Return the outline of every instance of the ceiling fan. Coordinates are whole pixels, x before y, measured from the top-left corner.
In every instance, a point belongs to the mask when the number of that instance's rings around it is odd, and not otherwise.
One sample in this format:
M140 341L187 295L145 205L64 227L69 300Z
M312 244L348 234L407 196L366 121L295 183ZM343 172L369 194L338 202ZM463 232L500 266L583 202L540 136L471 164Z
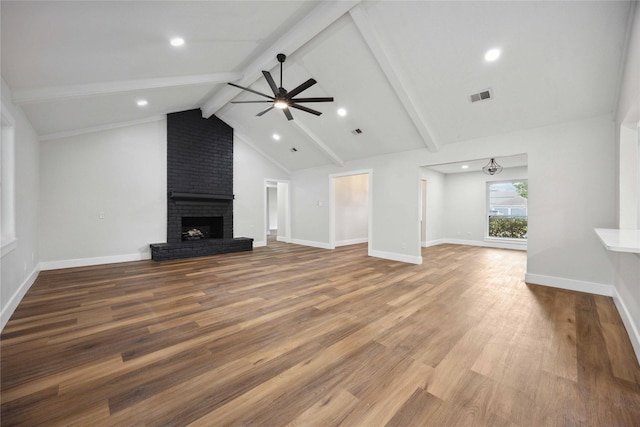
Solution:
M280 64L280 87L277 86L269 71L262 71L263 74L272 91L274 96L267 95L249 88L232 83L227 84L261 96L270 99L268 100L242 101L236 101L231 103L271 103L272 105L266 109L258 113L257 116L261 116L274 108L281 109L288 120L294 120L289 108L293 108L307 112L318 116L323 113L297 104L311 102L333 102L333 97L293 98L297 95L317 83L316 79L311 78L294 89L290 91L288 91L282 87L282 66L286 59L286 55L279 53L276 58Z

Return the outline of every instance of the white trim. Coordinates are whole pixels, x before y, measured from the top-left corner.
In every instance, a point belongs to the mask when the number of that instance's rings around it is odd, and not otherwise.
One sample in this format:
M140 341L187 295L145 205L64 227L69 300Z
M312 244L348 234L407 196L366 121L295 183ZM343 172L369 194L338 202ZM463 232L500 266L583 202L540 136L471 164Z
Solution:
M492 248L505 249L520 250L527 251L527 243L517 243L505 241L480 241L474 240L452 239L441 239L442 243L462 245L473 246L487 247Z
M525 275L525 282L533 284L541 285L563 289L605 296L613 296L615 289L612 285L608 285L571 279L527 273Z
M217 115L220 119L233 128L234 139L237 137L244 143L268 160L288 174L291 174L290 170L285 167L273 158L268 155L255 144L251 142L249 137L238 131L239 124L236 122L223 115Z
M159 116L153 116L142 119L124 122L106 124L91 127L58 132L38 136L40 141L46 141L60 139L75 136L121 128L159 121L166 120L166 115L161 115Z
M2 244L0 258L2 258L6 255L11 252L17 247L18 239L14 237Z
M638 361L640 362L640 333L637 328L633 321L631 316L625 304L620 295L615 287L613 287L613 300L617 308L621 318L625 327Z
M237 84L244 86L250 86L262 77L260 71L270 69L275 66L275 53L282 52L291 55L344 15L352 7L361 0L355 1L343 1L319 2L312 10L293 25L273 43L263 48L257 57L240 72L245 76ZM202 107L203 117L207 118L216 113L231 100L238 95L238 90L225 85L206 101Z
M0 104L1 130L2 134L0 138L0 148L1 174L0 181L2 181L2 202L0 232L3 241L2 248L2 256L14 249L16 245L10 245L16 238L16 201L15 197L16 189L16 181L15 168L16 164L15 155L15 141L16 123L14 118L4 104ZM4 248L9 245L6 250Z
M325 242L310 241L306 240L298 239L291 239L290 243L319 248L324 249L331 249L329 244Z
M151 259L151 253L132 253L134 254L129 254L109 256L86 258L72 259L40 262L41 271L69 268L90 266L126 262L146 260Z
M327 156L338 166L344 166L344 161L332 150L314 133L307 127L299 121L291 121L290 126L294 127L301 133L309 139L316 147Z
M619 105L626 67L625 66L630 60L629 47L633 29L633 22L635 18L635 12L637 5L636 0L628 3L630 3L625 26L625 34L622 49L622 55L620 56L619 71L617 76L615 89L612 93L614 94L614 98L612 107L613 111L612 117L617 117L619 112Z
M424 241L422 243L422 247L430 247L439 245L444 244L446 243L445 239L436 239L438 240Z
M357 170L332 174L329 175L329 248L334 250L337 245L335 241L335 179L341 177L361 175L368 174L368 207L368 229L367 233L368 251L372 250L373 244L372 240L373 236L373 169L360 169L362 170Z
M422 264L423 260L422 256L413 256L409 255L383 251L373 250L369 250L368 255L372 257L382 258L384 259L402 262L413 264Z
M242 73L232 72L215 73L168 77L115 81L50 87L18 90L13 91L13 102L18 105L56 100L118 93L162 88L194 85L215 84L238 80L243 77Z
M358 4L348 11L355 25L387 79L397 97L405 109L428 150L432 152L438 152L440 147L439 137L436 137L434 129L428 122L434 120L430 117L428 121L422 115L420 109L416 107L416 103L412 94L418 92L400 77L399 66L390 58L389 49L383 42L386 38L385 34L380 34L381 29L373 24L363 6Z
M27 292L36 280L40 271L40 267L38 264L16 291L9 299L6 305L2 309L0 316L0 332L4 327L24 297Z
M267 242L263 240L261 241L254 241L253 244L253 248L262 247L263 247L267 246Z
M268 240L268 233L267 228L269 215L268 211L269 209L267 199L267 194L268 188L274 188L269 184L276 183L276 189L278 183L286 184L287 203L285 207L286 220L285 223L285 236L277 236L276 241L291 243L291 186L289 180L273 179L265 178L264 180L263 199L264 219L265 223L264 232L265 245Z
M365 237L364 238L350 239L346 240L338 241L335 242L335 247L352 245L356 244L367 243L369 238Z

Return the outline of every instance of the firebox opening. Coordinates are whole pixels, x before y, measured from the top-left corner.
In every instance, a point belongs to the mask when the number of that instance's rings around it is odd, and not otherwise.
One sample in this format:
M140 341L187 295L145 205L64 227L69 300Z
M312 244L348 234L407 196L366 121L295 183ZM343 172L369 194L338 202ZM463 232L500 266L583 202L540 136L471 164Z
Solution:
M182 217L182 240L214 239L223 238L223 216L214 216L212 217Z

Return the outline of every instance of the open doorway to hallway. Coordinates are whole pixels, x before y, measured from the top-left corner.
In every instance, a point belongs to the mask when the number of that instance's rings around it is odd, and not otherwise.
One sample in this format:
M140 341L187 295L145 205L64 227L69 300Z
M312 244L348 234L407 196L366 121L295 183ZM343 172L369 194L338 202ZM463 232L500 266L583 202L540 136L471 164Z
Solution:
M265 241L267 245L271 242L276 241L290 243L291 239L290 210L290 190L288 181L272 180L265 180Z

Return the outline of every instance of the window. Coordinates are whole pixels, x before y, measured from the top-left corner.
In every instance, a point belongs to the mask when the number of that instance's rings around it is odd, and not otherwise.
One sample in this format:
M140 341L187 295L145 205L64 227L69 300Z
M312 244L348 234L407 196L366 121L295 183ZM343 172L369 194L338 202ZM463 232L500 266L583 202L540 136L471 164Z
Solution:
M490 182L487 183L488 210L487 219L487 238L504 239L515 239L526 240L527 236L528 220L527 202L528 196L528 180L516 180L512 181Z
M15 122L13 118L2 105L1 116L0 157L0 231L1 253L2 257L16 247L15 224L14 189L14 144Z

